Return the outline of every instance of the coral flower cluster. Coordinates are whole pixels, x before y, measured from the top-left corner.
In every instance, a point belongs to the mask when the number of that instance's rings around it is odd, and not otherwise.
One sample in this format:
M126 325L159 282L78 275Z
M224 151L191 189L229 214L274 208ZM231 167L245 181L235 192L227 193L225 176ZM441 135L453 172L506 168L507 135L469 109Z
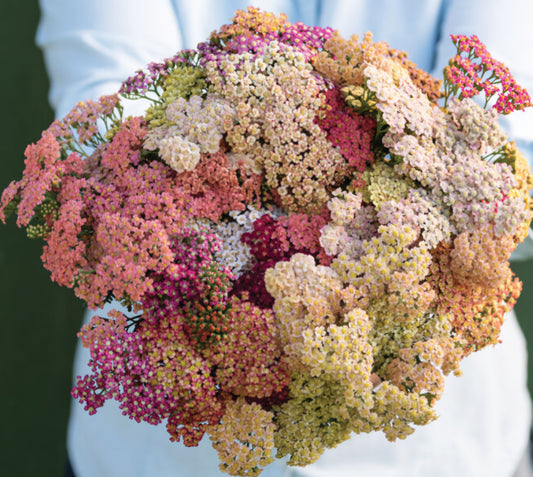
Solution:
M72 394L93 414L109 399L118 401L124 416L167 428L171 440L194 446L207 435L219 454L221 469L232 475L254 476L275 459L285 457L289 465L306 466L354 433L381 431L391 440L408 437L416 427L438 418L433 407L445 390L445 375L459 375L462 358L498 341L505 313L513 307L522 286L509 267L510 254L527 234L532 215L529 192L533 179L525 158L498 126L498 116L532 105L528 95L476 37L452 37L458 52L446 69L443 84L383 42L373 42L371 34L345 39L335 30L288 23L288 19L252 8L239 13L194 50L185 50L126 79L118 94L79 104L63 119L55 121L27 151L24 176L7 187L0 202L0 220L13 212L30 237L44 240L42 260L55 282L72 289L92 310L112 301L123 307L104 315L100 309L79 334L90 353L90 374L78 378ZM124 118L121 98L150 101L144 115Z

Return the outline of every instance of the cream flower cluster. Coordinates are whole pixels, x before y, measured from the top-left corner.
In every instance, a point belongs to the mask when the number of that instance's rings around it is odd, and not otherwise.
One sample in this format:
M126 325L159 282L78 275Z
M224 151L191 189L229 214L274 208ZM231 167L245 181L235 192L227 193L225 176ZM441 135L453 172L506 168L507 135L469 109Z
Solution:
M148 133L145 144L145 149L158 150L161 157L170 167L178 172L192 171L200 160L200 154L218 152L224 130L223 123L233 116L233 111L228 102L217 96L208 94L204 100L201 96L193 95L188 101L181 97L169 104L166 110L167 124L154 128Z

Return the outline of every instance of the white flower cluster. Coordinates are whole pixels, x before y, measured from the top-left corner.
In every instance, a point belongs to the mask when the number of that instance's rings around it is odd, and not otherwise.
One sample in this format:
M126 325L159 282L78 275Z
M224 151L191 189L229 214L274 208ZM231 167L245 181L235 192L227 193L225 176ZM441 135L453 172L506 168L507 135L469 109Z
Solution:
M331 222L322 227L319 240L321 245L326 253L331 256L337 256L341 254L345 254L355 257L361 254L364 241L370 239L377 231L374 221L373 213L369 213L372 207L362 205L362 198L361 194L355 194L337 189L333 192L333 196L327 204L330 211L331 218Z
M270 212L263 210L258 210L249 205L244 212L232 211L229 214L233 221L223 221L217 224L211 223L209 226L209 230L218 236L222 243L219 251L215 255L217 260L229 268L236 279L246 271L251 269L254 263L254 257L252 256L248 245L242 243L241 238L244 233L253 232L253 223L263 215Z
M393 61L383 59L379 68L372 64L367 65L364 71L367 87L376 94L377 101L377 108L383 113L383 118L393 133L402 133L408 129L419 135L432 135L436 115L438 111L423 92L413 83L406 71L396 66Z
M218 151L224 130L223 123L227 117L233 115L233 110L227 101L215 95L207 95L205 100L194 94L188 101L180 97L166 108L166 114L168 123L163 126L157 127L148 133L144 145L146 149L154 150L158 149L161 157L168 165L179 173L193 170L199 162L201 153L214 153Z
M478 105L472 99L467 98L460 101L452 97L448 106L449 115L445 127L437 130L440 135L438 138L458 156L467 155L473 152L482 155L486 154L491 151L497 149L505 143L507 138L500 126L498 121L499 117L498 112L493 108L487 110Z

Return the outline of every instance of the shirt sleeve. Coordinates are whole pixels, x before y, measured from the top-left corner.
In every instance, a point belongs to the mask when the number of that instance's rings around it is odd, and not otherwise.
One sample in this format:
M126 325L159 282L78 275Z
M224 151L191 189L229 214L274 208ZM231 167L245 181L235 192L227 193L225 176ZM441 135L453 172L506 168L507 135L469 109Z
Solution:
M171 0L115 0L111 2L107 0L40 0L41 18L36 37L36 42L43 52L50 83L49 100L58 117L64 116L79 100L95 99L102 95L116 92L123 81L137 70L143 68L151 61L157 61L170 56L182 48L182 37Z

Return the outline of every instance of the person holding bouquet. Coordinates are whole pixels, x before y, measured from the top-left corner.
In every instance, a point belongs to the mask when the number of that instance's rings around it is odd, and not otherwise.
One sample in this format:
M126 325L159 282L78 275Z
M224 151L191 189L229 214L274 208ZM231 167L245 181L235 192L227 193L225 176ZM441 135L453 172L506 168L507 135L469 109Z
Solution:
M512 0L503 7L497 0L401 0L350 0L209 1L188 2L179 0L95 0L88 2L65 0L41 0L42 17L36 41L43 50L51 82L50 99L58 117L63 117L80 101L116 92L127 77L150 62L170 57L178 50L194 47L222 24L227 23L236 11L252 5L278 14L285 13L290 21L337 29L346 39L353 33L372 32L376 41L386 41L392 48L409 52L409 59L422 69L438 76L450 58L455 55L450 35L477 35L498 58L503 60L524 87L533 92L533 64L525 52L533 50L533 31L528 23L533 9L527 0ZM464 376L446 378L446 391L435 407L440 417L434 422L418 429L406 439L391 443L380 433L360 434L327 451L314 463L305 467L290 467L283 460L275 461L263 470L264 477L303 476L339 477L357 475L368 477L467 476L523 477L533 475L528 458L531 405L526 383L526 342L511 311L503 324L500 344L471 355L460 364ZM116 402L109 402L92 417L73 401L68 432L68 452L76 477L114 476L184 477L225 475L218 469L218 457L205 437L196 448L170 442L163 428L125 419ZM533 113L528 111L504 117L503 126L529 160L533 159ZM88 374L89 351L79 346L75 362L75 376ZM127 114L140 113L141 104L126 103ZM102 314L118 306L109 304ZM87 312L86 322L97 312ZM527 254L527 248L522 248L516 253Z

